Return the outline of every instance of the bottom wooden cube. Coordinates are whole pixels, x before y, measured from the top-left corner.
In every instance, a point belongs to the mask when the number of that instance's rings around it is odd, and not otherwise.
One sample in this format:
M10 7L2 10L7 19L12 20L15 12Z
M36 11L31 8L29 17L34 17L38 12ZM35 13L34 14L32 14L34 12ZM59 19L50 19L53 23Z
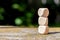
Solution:
M48 26L39 26L38 28L38 32L41 34L48 34L49 30Z

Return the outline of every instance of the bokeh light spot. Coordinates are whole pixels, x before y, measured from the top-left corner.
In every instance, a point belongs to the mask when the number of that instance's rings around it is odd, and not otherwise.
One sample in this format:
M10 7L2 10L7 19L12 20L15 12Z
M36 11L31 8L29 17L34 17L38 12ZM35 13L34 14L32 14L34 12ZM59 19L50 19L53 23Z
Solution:
M21 25L23 22L20 18L16 18L15 21L16 26L17 25Z
M16 9L20 8L19 7L19 5L17 4L13 4L12 7Z
M42 4L46 4L47 2L47 0L41 0L42 2Z
M57 6L58 4L59 6L60 0L54 0L54 2Z
M0 14L4 12L4 8L0 8Z

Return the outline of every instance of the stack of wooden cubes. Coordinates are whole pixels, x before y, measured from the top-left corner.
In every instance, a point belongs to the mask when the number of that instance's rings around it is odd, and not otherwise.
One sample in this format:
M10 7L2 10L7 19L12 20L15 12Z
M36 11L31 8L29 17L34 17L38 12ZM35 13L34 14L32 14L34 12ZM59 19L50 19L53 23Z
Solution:
M48 24L48 18L49 12L48 8L39 8L38 11L38 17L39 15L38 21L39 27L38 28L38 32L41 34L48 34L49 29Z

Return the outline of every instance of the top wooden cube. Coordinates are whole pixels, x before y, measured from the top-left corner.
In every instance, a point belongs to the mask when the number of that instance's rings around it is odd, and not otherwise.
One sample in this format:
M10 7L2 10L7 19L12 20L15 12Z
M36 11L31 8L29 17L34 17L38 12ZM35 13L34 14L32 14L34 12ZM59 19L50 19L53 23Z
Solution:
M42 17L48 17L49 13L49 12L48 8L39 8L38 11L38 15Z

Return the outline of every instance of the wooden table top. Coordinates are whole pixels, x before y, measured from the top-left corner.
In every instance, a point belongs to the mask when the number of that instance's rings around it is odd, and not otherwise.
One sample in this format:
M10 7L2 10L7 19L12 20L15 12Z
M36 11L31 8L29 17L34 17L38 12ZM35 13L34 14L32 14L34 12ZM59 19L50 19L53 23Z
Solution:
M59 33L60 33L60 28L56 27L57 28L49 28L49 34L47 35L40 35L37 30L37 28L23 28L15 27L12 27L8 28L0 28L0 33L9 33L7 34L13 33L11 34L15 33L19 33L20 36L17 37L23 38L20 40L24 39L22 40L40 40L41 38L45 38L54 34ZM3 40L3 38L0 38L1 39ZM24 36L21 36L22 35Z

